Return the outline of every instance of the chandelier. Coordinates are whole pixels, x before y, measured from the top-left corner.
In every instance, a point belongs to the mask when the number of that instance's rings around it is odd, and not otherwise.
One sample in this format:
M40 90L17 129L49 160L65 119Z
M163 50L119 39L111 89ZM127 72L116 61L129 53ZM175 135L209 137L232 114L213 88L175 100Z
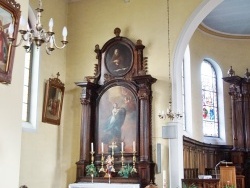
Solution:
M51 18L49 22L49 29L47 32L43 27L43 26L41 22L41 18L43 10L42 6L42 2L43 1L39 0L39 7L36 9L37 13L37 21L36 19L35 29L26 28L28 30L20 29L19 32L21 36L20 42L16 45L12 45L12 46L17 47L21 45L24 40L27 43L23 46L28 53L31 50L33 42L38 48L45 43L46 47L46 53L50 55L52 51L56 48L59 49L63 49L66 45L68 42L66 38L67 36L67 29L65 26L62 31L63 38L62 42L62 46L58 46L55 41L55 34L53 31L53 19ZM11 45L15 39L13 36L14 29L14 25L11 23L9 26L8 31L8 35L9 35L8 39L9 41ZM20 23L21 26L25 25L25 21L21 16Z
M175 118L179 119L182 118L182 114L180 113L176 113L172 111L172 97L171 97L172 95L170 94L169 105L169 107L166 112L164 111L159 112L158 116L160 119L164 119L169 118L171 121L175 119ZM168 57L169 73L169 90L170 92L172 91L171 76L171 66L170 49L170 21L169 14L170 16L169 11L170 13L169 8L169 0L167 0L167 5L168 21Z
M182 118L182 114L178 112L176 113L175 114L172 110L172 109L171 105L172 103L170 100L169 105L169 107L166 112L164 111L159 112L158 117L161 119L163 119L166 120L164 119L169 118L171 121L175 119L176 117L176 119L180 119Z

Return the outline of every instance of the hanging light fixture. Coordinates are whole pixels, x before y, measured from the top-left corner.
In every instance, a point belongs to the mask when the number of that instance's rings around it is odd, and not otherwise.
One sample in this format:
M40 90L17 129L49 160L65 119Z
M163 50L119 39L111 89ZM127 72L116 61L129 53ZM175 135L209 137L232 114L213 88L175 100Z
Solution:
M33 42L38 48L45 43L46 47L46 51L49 56L54 49L55 46L58 49L63 49L66 45L68 42L66 38L67 36L67 28L65 27L63 28L62 35L63 35L62 46L60 47L56 44L55 39L55 34L53 31L53 19L51 18L49 22L49 29L47 32L43 27L43 26L41 22L41 18L43 10L42 6L42 2L43 1L39 0L39 7L36 9L37 13L37 18L35 28L34 30L29 28L27 28L27 30L22 29L18 31L21 35L21 37L20 41L17 45L13 45L11 46L17 47L21 45L24 40L27 43L23 46L28 53L31 50ZM9 25L8 32L9 36L8 39L11 44L12 44L15 39L13 36L14 29L14 25L12 23ZM20 25L23 26L25 25L25 22L22 16L20 20Z
M179 119L182 118L182 114L180 113L176 113L172 111L172 96L170 92L169 107L166 112L164 111L159 112L158 116L160 119L164 119L169 118L170 120L174 120L175 118ZM170 49L170 17L169 19L170 15L169 4L169 0L167 0L167 5L168 21L168 57L169 73L169 91L172 92L172 88L171 71L171 66Z

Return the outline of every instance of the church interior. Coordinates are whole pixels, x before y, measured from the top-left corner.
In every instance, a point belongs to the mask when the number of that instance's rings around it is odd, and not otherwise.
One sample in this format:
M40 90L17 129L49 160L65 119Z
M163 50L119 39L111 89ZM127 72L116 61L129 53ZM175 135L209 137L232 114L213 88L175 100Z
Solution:
M118 187L139 188L152 187L175 188L187 187L236 188L250 188L250 103L250 78L249 67L250 26L249 2L245 0L219 0L215 1L207 0L90 0L0 0L0 7L0 94L0 118L0 188L55 188Z

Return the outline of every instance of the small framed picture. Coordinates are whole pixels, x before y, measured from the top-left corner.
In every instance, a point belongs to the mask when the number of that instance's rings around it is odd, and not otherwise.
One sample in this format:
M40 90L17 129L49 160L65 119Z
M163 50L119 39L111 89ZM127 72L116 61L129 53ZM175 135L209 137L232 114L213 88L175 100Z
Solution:
M116 43L107 50L105 57L105 64L106 68L111 75L116 76L123 76L127 73L128 73L132 66L133 62L133 52L128 45L121 43Z
M65 88L63 83L57 78L51 78L47 81L45 89L44 101L42 118L42 122L45 122L57 125L60 125L61 115L62 108L63 102L64 90Z

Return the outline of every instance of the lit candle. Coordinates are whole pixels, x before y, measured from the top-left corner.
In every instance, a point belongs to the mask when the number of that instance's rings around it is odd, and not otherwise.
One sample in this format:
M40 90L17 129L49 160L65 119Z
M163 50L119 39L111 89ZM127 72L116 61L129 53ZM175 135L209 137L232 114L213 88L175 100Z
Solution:
M101 151L103 154L104 150L104 146L102 141L101 146Z
M93 142L91 142L91 152L93 152Z
M12 38L13 36L14 29L14 25L11 23L10 22L8 29L9 38Z
M50 18L49 25L49 32L52 32L53 30L53 24L54 26L53 20L54 19Z
M163 188L164 188L168 187L166 185L166 170L163 170Z
M123 153L124 149L124 143L122 141L121 146L121 150Z
M67 33L67 28L65 26L62 31L63 39L63 41L67 41L66 37L67 38L68 31Z
M133 141L133 152L137 151L136 150L135 145L135 141Z

